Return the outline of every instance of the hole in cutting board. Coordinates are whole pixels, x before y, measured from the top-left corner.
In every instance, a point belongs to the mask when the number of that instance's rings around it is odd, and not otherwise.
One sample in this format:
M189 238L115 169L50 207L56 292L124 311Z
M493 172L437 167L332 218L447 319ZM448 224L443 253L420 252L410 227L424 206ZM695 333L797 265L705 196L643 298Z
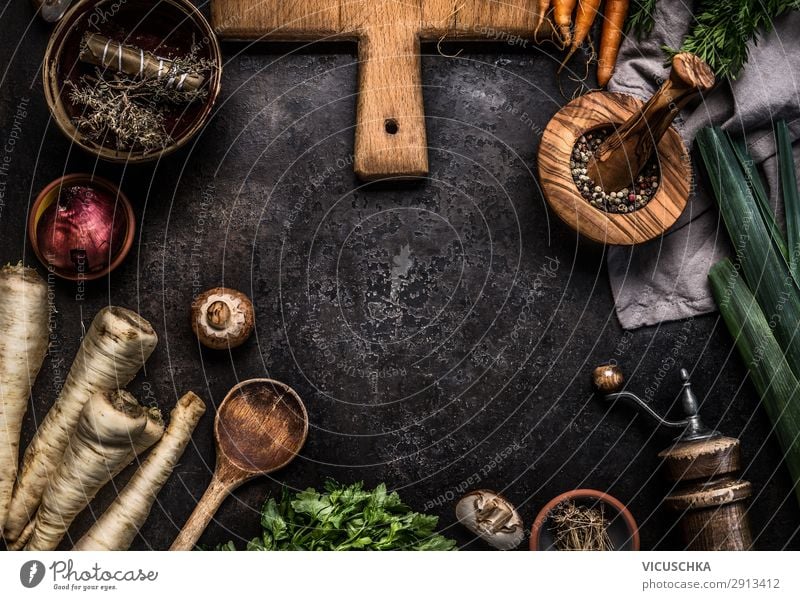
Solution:
M384 125L386 133L390 135L393 135L397 133L399 129L399 126L396 120L392 118L386 120Z

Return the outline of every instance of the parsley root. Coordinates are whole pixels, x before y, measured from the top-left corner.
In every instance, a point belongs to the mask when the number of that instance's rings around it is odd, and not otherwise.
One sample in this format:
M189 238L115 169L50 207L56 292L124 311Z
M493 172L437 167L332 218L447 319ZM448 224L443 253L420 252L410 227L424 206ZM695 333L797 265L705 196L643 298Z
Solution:
M59 396L39 427L25 453L22 466L13 495L4 532L7 541L14 547L24 528L34 516L50 477L56 472L79 420L84 405L95 392L111 391L125 386L137 373L154 349L157 337L150 324L136 313L120 307L107 307L100 311L93 321L82 342Z
M71 438L62 462L44 492L25 550L55 550L76 516L85 508L103 486L136 456L136 451L147 447L156 441L159 427L156 418L142 407L131 394L123 390L96 392L84 405L75 431Z
M77 550L127 550L141 527L147 518L159 492L168 479L183 453L200 418L205 413L205 406L202 400L190 391L180 399L171 413L170 422L162 439L155 447L112 504L72 549Z
M45 357L48 343L48 308L46 284L35 270L19 265L0 268L0 372L0 533L4 528L17 471L20 432L31 389Z

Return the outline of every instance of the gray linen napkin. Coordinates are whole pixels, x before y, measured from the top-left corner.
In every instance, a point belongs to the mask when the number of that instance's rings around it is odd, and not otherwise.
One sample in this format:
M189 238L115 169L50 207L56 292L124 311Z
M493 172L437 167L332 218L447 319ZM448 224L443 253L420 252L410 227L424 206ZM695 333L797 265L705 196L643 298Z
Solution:
M608 250L608 269L618 317L623 328L628 329L705 314L716 309L707 280L709 268L729 252L727 238L709 191L704 189L700 172L702 167L695 162L695 192L681 218L662 238L632 248L615 247ZM774 30L752 45L748 63L736 81L723 83L694 107L686 110L674 123L690 149L697 130L709 124L719 125L734 135L743 136L753 157L765 176L773 206L778 205L777 164L772 128L774 120L786 119L793 142L800 138L800 14L795 12L777 19ZM690 25L692 4L683 0L658 0L655 29L646 40L626 39L621 48L615 74L609 85L609 90L628 93L648 99L668 73L661 46L678 47ZM800 144L794 144L795 163L800 164Z

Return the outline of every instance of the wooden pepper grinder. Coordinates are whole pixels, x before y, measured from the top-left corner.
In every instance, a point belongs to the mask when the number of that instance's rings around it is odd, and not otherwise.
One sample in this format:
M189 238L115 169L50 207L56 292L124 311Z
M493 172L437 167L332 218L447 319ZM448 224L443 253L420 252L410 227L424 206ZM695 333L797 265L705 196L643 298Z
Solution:
M642 170L652 155L657 144L678 114L690 100L712 88L715 82L713 71L701 58L689 53L680 53L673 56L671 72L658 90L641 109L637 111L613 132L599 147L590 159L587 168L589 178L607 190L617 190L629 185Z
M747 512L747 500L752 494L751 484L738 478L741 467L740 444L738 439L725 436L704 426L698 413L699 401L692 390L687 369L681 369L683 384L681 401L685 418L679 421L671 421L663 418L638 396L623 389L624 376L617 365L603 365L594 369L593 378L595 387L609 402L628 401L664 426L683 430L672 446L658 453L663 460L667 477L677 484L665 500L666 506L680 514L680 524L687 550L750 550L753 542Z

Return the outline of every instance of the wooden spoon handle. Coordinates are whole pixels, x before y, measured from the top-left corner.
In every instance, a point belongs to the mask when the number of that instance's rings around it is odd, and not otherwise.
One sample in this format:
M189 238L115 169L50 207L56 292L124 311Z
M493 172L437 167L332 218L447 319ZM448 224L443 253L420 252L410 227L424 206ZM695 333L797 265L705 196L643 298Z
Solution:
M186 551L194 549L198 540L223 501L231 491L237 487L241 482L232 483L221 480L216 472L206 491L170 548L171 551Z

